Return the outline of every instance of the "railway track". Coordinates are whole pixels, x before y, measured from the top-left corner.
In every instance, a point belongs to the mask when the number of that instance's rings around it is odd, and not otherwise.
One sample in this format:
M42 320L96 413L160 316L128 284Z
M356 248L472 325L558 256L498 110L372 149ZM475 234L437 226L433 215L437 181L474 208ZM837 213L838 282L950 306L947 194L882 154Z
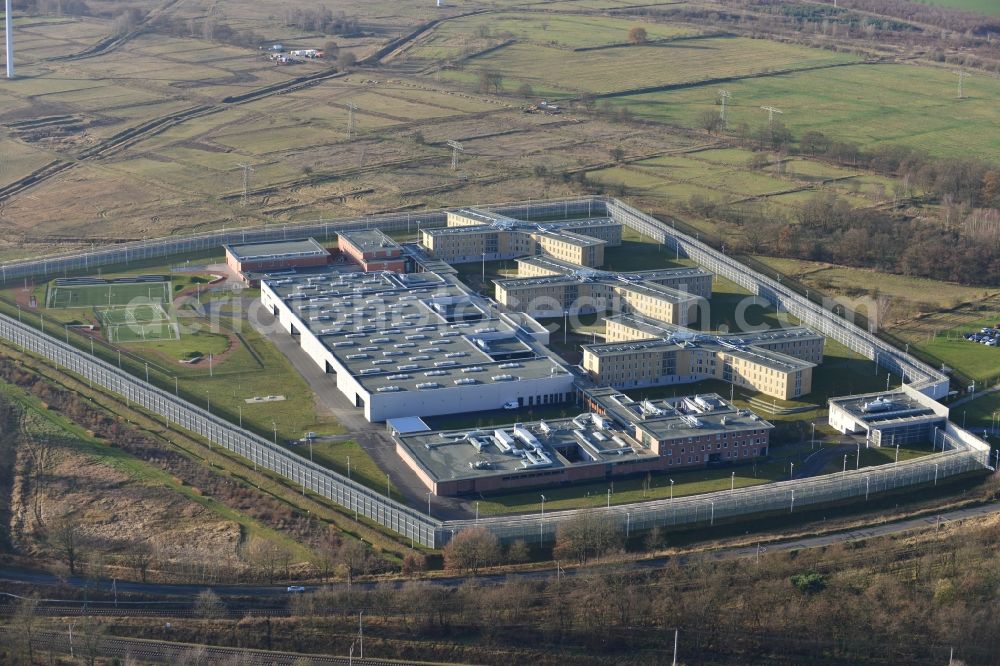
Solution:
M199 663L238 663L249 666L292 666L304 659L317 666L411 666L433 666L432 662L423 662L373 658L362 659L358 657L310 654L221 647L167 641L103 636L76 636L72 643L68 632L39 631L34 633L35 644L47 650L68 654L86 654L95 653L100 656L121 659L130 658L143 662L174 664L196 655ZM8 643L13 640L15 631L5 627L0 627L0 636Z

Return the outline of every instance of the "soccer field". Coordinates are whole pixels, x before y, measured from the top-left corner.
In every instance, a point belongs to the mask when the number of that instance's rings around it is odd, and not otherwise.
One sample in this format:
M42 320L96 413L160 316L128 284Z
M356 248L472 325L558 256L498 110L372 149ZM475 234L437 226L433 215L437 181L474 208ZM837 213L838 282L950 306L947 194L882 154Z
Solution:
M161 305L147 303L143 304L115 308L97 309L96 313L105 330L107 340L112 343L121 343L180 339L179 327Z
M162 282L117 282L75 285L51 285L48 290L46 308L71 308L124 306L139 301L144 303L165 304L170 301L172 290L171 281Z

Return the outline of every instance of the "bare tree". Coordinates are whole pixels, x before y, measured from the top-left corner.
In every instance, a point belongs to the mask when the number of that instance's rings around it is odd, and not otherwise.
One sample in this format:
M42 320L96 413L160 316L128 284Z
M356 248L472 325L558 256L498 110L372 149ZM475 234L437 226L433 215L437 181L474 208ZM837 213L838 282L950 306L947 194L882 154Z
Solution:
M369 572L371 568L371 555L368 549L362 542L353 540L345 540L339 549L337 555L340 567L347 578L349 588L353 581L353 577L357 575L363 575Z
M591 558L600 557L621 546L622 541L621 536L613 523L596 513L582 513L563 524L558 529L554 554L557 559L570 559L584 563Z
M639 26L631 28L628 34L628 41L632 44L641 44L648 41L648 34L644 27Z
M11 622L14 631L14 635L19 653L26 659L25 664L33 664L35 632L37 624L37 612L39 604L38 596L34 595L29 597L23 597L18 599Z
M498 538L491 532L483 528L469 528L459 532L444 549L444 561L447 569L470 571L475 574L480 567L493 565L500 560L501 551Z
M146 582L148 570L154 559L154 554L151 546L147 541L135 540L128 545L124 554L123 559L124 563L132 569L140 578L142 582Z
M65 514L54 521L48 532L48 539L50 546L66 561L70 575L75 575L77 564L83 545L83 535L77 517L72 514Z
M500 71L492 68L487 68L479 71L479 88L480 92L487 93L493 92L499 94L502 88L503 75Z
M212 589L207 589L200 592L196 598L194 608L197 615L202 618L209 619L216 619L226 616L226 607L219 596Z

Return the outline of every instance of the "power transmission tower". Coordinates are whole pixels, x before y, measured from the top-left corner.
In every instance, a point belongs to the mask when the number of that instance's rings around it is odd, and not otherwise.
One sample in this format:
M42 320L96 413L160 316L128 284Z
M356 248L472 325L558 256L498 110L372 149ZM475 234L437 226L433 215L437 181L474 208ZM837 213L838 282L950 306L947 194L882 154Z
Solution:
M964 80L967 78L972 76L971 74L963 70L956 70L952 72L958 76L958 99L964 99Z
M465 151L461 143L457 141L449 140L446 144L453 149L452 154L452 170L457 170L458 160L458 154Z
M718 93L721 98L721 105L720 118L724 129L726 126L726 112L727 102L731 95L729 91L723 89Z
M348 125L347 136L348 140L352 139L354 134L355 126L355 113L358 107L353 103L348 103L349 119Z
M241 201L241 205L245 207L247 205L248 197L250 174L255 171L251 165L242 163L237 166L243 169L243 189Z
M780 114L784 113L780 110L772 106L762 106L761 109L767 111L769 119L769 126L773 126L773 119L775 113Z

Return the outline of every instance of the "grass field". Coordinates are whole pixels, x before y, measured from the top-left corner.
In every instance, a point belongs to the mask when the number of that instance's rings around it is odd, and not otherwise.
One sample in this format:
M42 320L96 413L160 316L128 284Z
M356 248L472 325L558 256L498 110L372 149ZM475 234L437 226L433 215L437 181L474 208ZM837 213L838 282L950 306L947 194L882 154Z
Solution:
M782 110L781 121L797 135L807 130L819 130L836 139L856 142L867 148L880 144L905 144L941 155L971 157L994 161L1000 159L1000 138L992 129L1000 120L1000 111L994 103L1000 94L1000 81L987 76L975 77L966 82L965 99L957 100L957 79L950 69L916 65L856 65L837 68L728 82L724 86L732 94L727 109L728 125L733 128L744 122L755 128L767 122L766 114L759 107L770 104ZM626 107L639 117L687 126L694 126L699 115L706 110L718 110L718 86L708 86L615 98L615 104Z
M181 336L178 325L162 306L155 304L141 304L114 308L94 309L104 329L106 339L113 344L167 340L180 340Z
M45 301L48 308L78 308L124 306L136 303L142 305L150 303L159 304L168 304L172 297L172 285L169 280L162 282L118 282L82 285L49 285Z
M854 57L821 50L740 38L718 38L576 53L534 44L516 43L469 61L463 71L448 71L442 74L445 80L469 84L478 80L476 70L489 67L506 73L505 85L508 90L517 90L520 85L530 84L536 93L557 97L583 93L607 93L668 84L691 83L722 76L746 76L776 69L797 69L819 65L852 62Z
M1000 15L1000 5L994 0L929 0L929 4L955 9L990 15Z

